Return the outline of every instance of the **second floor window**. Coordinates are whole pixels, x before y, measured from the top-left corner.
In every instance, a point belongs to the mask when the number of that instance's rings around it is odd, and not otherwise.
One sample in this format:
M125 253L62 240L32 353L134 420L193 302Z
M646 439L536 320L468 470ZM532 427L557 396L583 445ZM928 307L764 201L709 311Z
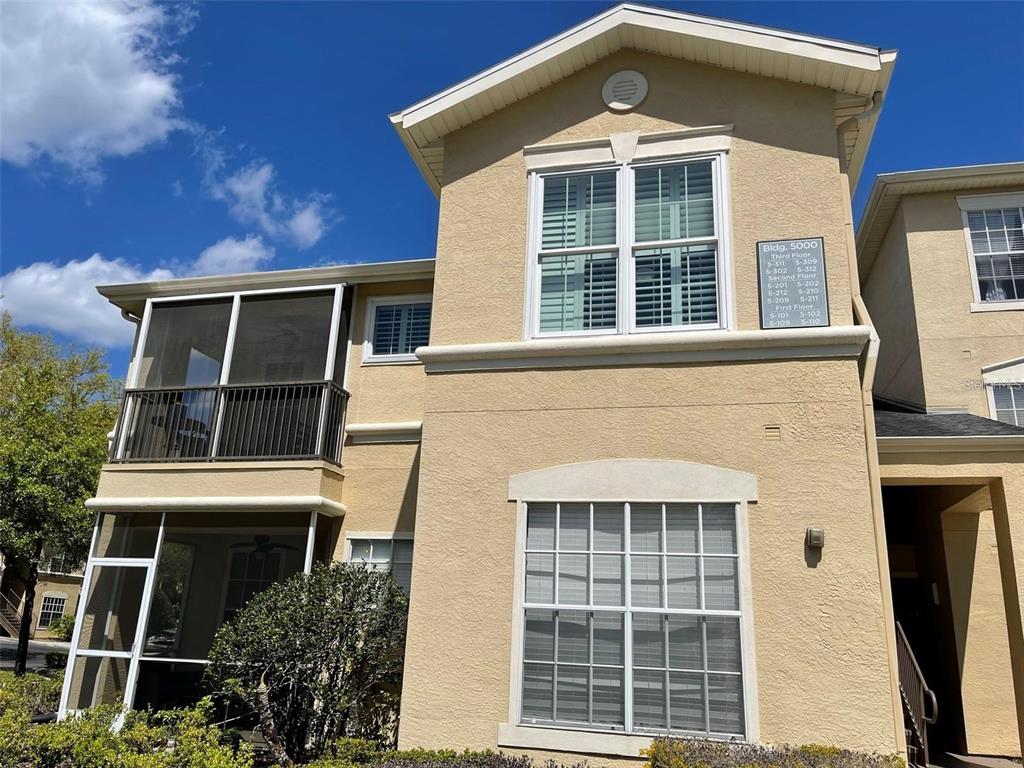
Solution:
M429 343L431 312L432 305L429 296L371 298L368 302L368 313L366 323L367 332L364 342L364 362L416 362L415 350Z
M1007 301L1024 301L1024 207L1004 207L978 210L968 210L966 214L969 244L977 278L979 300L984 303Z
M721 257L721 156L667 162L635 164L570 173L539 174L534 181L531 257L533 263L531 336L578 335L722 327Z
M1024 383L1008 383L991 385L992 405L994 417L998 421L1020 427L1024 427Z

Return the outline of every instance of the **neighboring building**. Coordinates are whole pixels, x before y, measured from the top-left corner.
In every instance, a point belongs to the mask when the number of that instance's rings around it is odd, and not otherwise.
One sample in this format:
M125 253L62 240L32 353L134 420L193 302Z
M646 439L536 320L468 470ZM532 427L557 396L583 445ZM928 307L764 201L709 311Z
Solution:
M635 758L653 735L668 733L775 743L823 742L878 752L906 751L912 762L924 764L920 680L895 622L882 497L883 471L964 484L991 500L1013 663L1024 654L1013 544L1024 550L1024 472L1012 449L1024 445L1024 430L1006 425L1000 453L976 452L923 466L877 454L872 388L879 347L860 290L850 202L896 57L873 47L646 7L622 4L390 118L440 203L436 259L104 286L100 292L139 324L122 413L93 507L99 514L62 710L124 698L138 708L194 699L213 634L252 594L319 561L347 559L390 570L411 594L399 744L403 747L499 748L536 755ZM991 722L1015 733L1024 719L1002 711ZM1015 669L1018 712L1024 712L1024 669Z
M882 343L876 379L876 394L913 409L969 413L1024 427L1024 185L1024 162L1011 163L883 174L876 179L858 233L858 254L862 288Z
M877 424L895 610L939 703L941 721L931 730L938 747L961 753L1020 755L1020 739L1013 711L1021 712L1021 655L1018 599L1022 545L1005 521L1004 495L1019 503L1024 487L1003 477L1007 463L1018 464L1024 413L1024 162L883 174L876 179L857 235L862 291L881 343L874 392L881 398ZM1007 633L1007 614L1014 617Z
M60 555L50 555L45 552L38 573L31 625L31 637L35 639L50 639L54 637L51 628L52 623L64 615L76 615L82 583L82 565L71 561ZM24 585L14 573L6 573L6 578L0 578L0 636L17 637L24 608ZM5 573L3 559L0 557L0 573Z

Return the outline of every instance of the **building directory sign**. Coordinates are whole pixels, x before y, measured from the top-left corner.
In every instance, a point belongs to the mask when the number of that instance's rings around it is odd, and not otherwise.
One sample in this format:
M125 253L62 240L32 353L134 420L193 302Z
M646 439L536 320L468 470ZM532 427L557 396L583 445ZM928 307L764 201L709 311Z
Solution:
M823 237L761 242L757 245L761 329L829 326L829 319L825 272Z

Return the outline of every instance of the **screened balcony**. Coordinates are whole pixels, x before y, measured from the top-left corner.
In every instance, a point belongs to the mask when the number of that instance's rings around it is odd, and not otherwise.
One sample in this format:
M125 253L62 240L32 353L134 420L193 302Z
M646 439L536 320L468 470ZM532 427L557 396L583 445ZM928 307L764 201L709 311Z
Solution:
M254 460L321 459L339 464L348 394L342 387L351 300L341 285L322 288L152 300L148 301L111 449L112 462L196 462Z

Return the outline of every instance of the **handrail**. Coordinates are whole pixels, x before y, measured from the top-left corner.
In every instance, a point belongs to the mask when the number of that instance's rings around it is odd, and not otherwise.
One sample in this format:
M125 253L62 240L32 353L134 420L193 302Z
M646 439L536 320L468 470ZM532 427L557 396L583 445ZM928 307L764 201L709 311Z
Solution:
M14 603L6 594L0 593L0 598L14 613L18 615L20 620L21 614L21 610L20 606Z
M132 389L125 390L109 459L116 463L312 459L322 459L339 465L348 392L332 381L307 381Z
M927 730L927 725L935 723L938 717L938 705L934 692L929 688L901 624L896 621L897 656L900 688L903 694L908 713L913 723L915 735L920 739L925 766L929 764ZM927 713L926 698L930 706L931 712Z

